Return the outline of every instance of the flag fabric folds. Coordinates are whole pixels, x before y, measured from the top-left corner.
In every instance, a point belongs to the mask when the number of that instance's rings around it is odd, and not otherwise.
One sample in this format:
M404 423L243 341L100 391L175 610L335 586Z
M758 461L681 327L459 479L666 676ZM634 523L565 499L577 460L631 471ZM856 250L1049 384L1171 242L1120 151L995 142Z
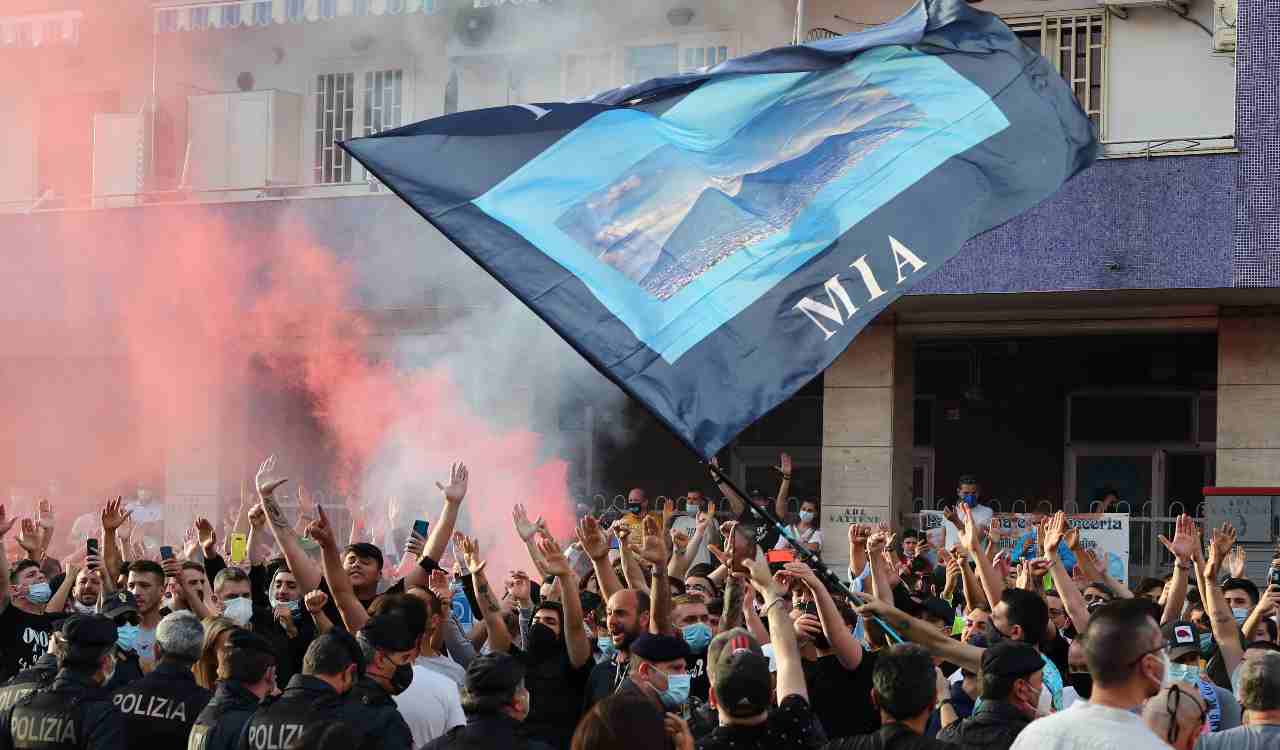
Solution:
M999 19L956 0L923 0L901 18L866 32L732 59L708 70L624 87L582 102L527 104L456 113L343 143L348 152L535 312L590 362L644 405L697 453L709 458L748 426L823 371L879 312L957 253L964 242L1041 202L1096 157L1098 146L1090 124L1054 66L1024 45Z

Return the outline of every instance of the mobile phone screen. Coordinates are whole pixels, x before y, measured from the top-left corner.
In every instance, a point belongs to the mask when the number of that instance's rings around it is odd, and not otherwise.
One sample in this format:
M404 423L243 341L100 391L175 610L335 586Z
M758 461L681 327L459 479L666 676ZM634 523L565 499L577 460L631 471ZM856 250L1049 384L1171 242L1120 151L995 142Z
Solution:
M766 558L769 563L783 563L795 561L795 554L793 550L789 549L771 550L766 553Z
M413 532L424 538L428 536L429 524L426 520L416 520L413 525Z
M87 541L87 555L98 555L98 540L94 538L89 538Z
M166 560L174 558L173 547L166 545L160 547L160 553L162 560Z

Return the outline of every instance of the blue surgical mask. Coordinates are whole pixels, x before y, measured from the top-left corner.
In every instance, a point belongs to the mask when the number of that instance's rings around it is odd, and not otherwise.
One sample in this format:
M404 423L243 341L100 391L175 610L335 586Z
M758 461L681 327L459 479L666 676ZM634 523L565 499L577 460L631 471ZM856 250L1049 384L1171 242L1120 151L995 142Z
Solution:
M1251 610L1247 608L1232 608L1232 615L1238 625L1243 625L1251 612Z
M682 636L693 653L700 653L706 650L713 636L710 626L704 623L694 623L682 628Z
M1212 652L1214 645L1214 639L1212 633L1209 632L1199 633L1198 640L1202 657L1208 657Z
M687 674L667 675L668 685L666 690L661 693L660 698L664 707L674 709L684 705L688 701L691 684L691 676Z
M966 494L961 497L961 499L967 506L971 508L975 506L977 501L977 497L973 494Z
M1200 673L1200 667L1197 665L1190 665L1174 663L1169 665L1170 679L1175 682L1179 681L1194 684L1199 681Z
M29 585L25 598L30 602L34 604L45 604L51 599L52 593L50 585L45 581L40 583Z
M815 513L810 511L799 511L799 517L801 521L807 523L812 522L815 516Z
M598 647L601 653L604 657L606 661L612 659L617 652L610 635L599 636L597 641Z
M133 651L136 645L140 628L138 625L133 625L128 624L117 626L117 638L116 645L122 651Z
M269 601L273 609L276 607L283 606L287 608L292 613L298 613L300 610L300 600L280 601L271 596Z

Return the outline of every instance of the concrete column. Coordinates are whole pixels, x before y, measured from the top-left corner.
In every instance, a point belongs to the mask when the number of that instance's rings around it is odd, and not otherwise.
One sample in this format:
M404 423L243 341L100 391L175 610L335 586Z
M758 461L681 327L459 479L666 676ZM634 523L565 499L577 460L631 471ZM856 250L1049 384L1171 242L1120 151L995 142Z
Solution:
M822 469L823 558L839 573L848 565L847 530L850 523L896 523L901 513L911 510L911 466L913 389L912 356L909 342L897 340L895 324L891 322L869 326L829 369L824 378Z
M1280 316L1274 311L1261 315L1237 316L1225 310L1219 328L1218 405L1216 483L1220 486L1280 486Z

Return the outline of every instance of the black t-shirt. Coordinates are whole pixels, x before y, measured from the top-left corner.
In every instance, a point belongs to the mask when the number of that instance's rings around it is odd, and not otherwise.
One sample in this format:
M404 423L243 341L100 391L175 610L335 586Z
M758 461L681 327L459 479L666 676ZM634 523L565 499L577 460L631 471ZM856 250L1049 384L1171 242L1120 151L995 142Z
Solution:
M1068 658L1070 644L1061 633L1055 633L1054 638L1040 643L1040 651L1045 656L1056 666L1060 674L1065 678L1070 672Z
M816 750L826 745L826 740L815 727L813 713L808 702L796 694L785 697L780 706L771 711L766 722L754 726L742 725L721 725L697 742L697 750Z
M707 652L702 652L686 657L687 672L690 676L690 697L695 698L702 702L707 702L709 694L709 679L706 668Z
M567 747L581 714L584 691L594 663L589 659L579 668L573 667L564 647L548 658L538 659L512 645L510 654L521 660L526 668L525 685L531 697L531 711L524 723L525 733L555 746Z
M620 664L611 658L595 665L590 671L584 691L583 713L591 709L594 704L613 694L627 677L629 673L629 661L625 658Z
M876 652L864 650L862 659L857 669L851 671L844 668L836 655L823 656L814 661L805 661L803 665L809 697L813 712L820 721L830 739L874 732L880 727L879 711L871 704L872 676L876 662Z
M47 652L50 635L53 629L51 616L47 614L34 615L24 612L11 602L0 615L0 682L6 681L22 670L33 666L40 656Z

